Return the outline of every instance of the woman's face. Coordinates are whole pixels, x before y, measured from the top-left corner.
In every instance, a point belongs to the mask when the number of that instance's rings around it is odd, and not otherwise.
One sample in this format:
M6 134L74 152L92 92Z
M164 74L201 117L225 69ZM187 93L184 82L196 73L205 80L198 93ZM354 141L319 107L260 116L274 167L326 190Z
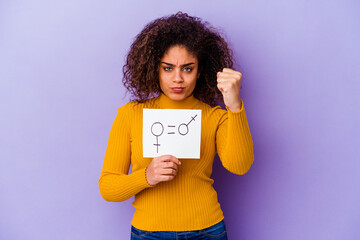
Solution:
M171 47L167 50L162 58L161 57L160 64L159 75L160 87L163 93L172 100L176 101L180 101L185 99L191 95L194 91L197 79L199 77L198 68L198 62L197 58L184 47L176 45L176 46Z

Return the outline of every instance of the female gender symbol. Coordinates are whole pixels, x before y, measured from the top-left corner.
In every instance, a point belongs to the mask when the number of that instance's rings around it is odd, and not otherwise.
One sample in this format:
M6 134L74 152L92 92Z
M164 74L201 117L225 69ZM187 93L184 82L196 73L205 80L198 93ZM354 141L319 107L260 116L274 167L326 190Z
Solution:
M164 129L163 125L159 122L156 122L152 124L151 128L151 132L155 137L156 135L156 144L154 144L157 148L157 154L158 152L158 148L160 145L158 142L158 137L161 136L164 130Z

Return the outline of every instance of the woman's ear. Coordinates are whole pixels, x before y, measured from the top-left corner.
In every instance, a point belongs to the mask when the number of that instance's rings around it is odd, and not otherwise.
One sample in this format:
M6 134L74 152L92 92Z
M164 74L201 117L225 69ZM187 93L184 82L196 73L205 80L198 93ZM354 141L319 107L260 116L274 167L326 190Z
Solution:
M200 71L197 75L197 80L200 76Z

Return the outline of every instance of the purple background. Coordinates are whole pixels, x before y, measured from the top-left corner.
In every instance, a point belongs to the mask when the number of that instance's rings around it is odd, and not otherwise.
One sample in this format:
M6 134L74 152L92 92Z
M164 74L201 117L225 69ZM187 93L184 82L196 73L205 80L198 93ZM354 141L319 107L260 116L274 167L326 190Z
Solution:
M122 71L125 56L135 35L152 19L181 10L200 17L222 29L235 52L238 70L243 73L242 93L254 142L255 161L250 171L245 176L236 176L223 169L217 159L214 166L215 185L224 211L230 239L262 240L275 239L279 240L300 239L354 240L360 238L358 229L360 221L359 103L360 83L360 2L355 0L297 1L276 0L272 1L96 1L90 0L60 1L2 1L0 3L0 147L0 239L128 239L133 208L130 200L120 203L107 203L99 195L98 182L110 129L118 107L127 102L128 98L121 83Z

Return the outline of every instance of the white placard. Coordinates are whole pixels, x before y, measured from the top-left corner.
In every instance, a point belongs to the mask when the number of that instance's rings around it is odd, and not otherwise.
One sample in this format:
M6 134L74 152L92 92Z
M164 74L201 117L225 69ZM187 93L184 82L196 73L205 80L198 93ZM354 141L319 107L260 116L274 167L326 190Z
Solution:
M143 109L143 157L149 157L151 158L167 154L173 155L178 158L191 158L200 159L201 127L201 110L175 109Z

